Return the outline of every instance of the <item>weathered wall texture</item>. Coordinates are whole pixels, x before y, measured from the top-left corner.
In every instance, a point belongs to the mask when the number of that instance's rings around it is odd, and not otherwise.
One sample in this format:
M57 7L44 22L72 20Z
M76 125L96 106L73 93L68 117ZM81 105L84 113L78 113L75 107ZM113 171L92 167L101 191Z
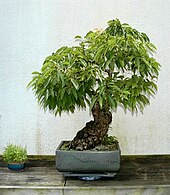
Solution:
M153 42L158 48L157 59L163 65L158 84L159 90L155 98L151 100L151 105L145 109L144 114L140 114L132 116L131 113L124 113L122 109L118 109L117 113L113 113L114 118L111 132L118 137L123 154L170 154L170 132L169 128L170 124L170 68L169 64L170 58L170 0L77 0L2 0L0 3L0 155L8 142L26 145L28 150L29 154L54 154L56 148L60 141L64 139L71 139L75 135L76 131L83 127L84 123L90 119L88 111L79 111L74 114L69 115L65 114L61 117L55 117L49 113L45 113L40 109L36 102L32 91L27 91L26 86L31 78L31 71L39 70L45 57L49 55L59 47L68 44L73 44L73 37L78 34L83 35L90 29L105 27L108 20L118 18L123 22L127 22L132 26L147 33Z

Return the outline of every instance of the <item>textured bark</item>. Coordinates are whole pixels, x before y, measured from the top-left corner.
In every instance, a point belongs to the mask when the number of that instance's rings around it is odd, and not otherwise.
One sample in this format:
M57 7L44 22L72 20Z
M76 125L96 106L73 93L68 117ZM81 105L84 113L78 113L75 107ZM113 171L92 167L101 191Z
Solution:
M85 124L87 125L81 130L79 131L75 137L72 141L70 145L70 149L81 150L85 150L94 148L97 144L99 144L108 131L109 125L112 121L112 116L111 112L107 111L105 110L107 109L100 109L100 107L98 104L93 107L92 112L94 118L95 119L89 122Z

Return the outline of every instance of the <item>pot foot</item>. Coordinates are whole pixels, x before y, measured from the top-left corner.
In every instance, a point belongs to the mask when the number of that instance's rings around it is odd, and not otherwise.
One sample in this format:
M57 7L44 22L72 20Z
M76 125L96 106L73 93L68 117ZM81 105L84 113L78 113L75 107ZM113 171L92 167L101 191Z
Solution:
M80 180L89 181L99 180L101 177L102 176L79 176L79 178Z

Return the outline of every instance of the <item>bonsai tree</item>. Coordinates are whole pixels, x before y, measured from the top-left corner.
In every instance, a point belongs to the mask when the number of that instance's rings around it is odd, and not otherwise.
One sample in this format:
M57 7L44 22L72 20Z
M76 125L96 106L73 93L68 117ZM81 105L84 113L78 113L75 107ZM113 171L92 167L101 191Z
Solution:
M85 127L77 133L75 137L71 142L70 149L83 150L90 149L99 144L108 132L109 125L112 121L112 113L119 106L123 107L125 110L129 110L133 113L139 111L143 111L144 107L150 103L150 96L154 96L157 89L156 80L157 80L160 67L160 64L152 57L157 48L150 41L147 35L138 31L127 24L123 24L117 19L108 22L108 27L103 30L97 30L88 32L84 37L76 36L75 39L79 43L71 47L65 46L60 48L54 53L46 58L40 72L33 72L33 77L28 86L32 88L39 103L45 110L48 109L59 115L63 112L74 112L76 108L84 108L89 107L94 119L87 123Z

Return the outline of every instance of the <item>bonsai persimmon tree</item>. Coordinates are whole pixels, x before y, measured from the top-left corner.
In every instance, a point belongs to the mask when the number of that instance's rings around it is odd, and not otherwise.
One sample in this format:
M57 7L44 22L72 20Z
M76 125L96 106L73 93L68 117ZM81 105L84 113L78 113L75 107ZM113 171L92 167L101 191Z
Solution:
M87 123L85 127L77 133L75 137L71 142L70 149L82 150L91 149L101 142L108 131L109 125L112 121L112 113L119 106L123 107L125 110L129 110L133 113L139 111L143 111L144 107L150 103L150 96L154 96L157 90L157 86L156 82L159 74L160 65L153 56L157 48L150 41L147 35L138 31L127 24L121 22L117 19L108 22L107 28L103 30L97 30L88 32L84 37L76 36L75 39L79 43L71 47L65 46L60 48L54 53L46 58L40 72L33 72L33 77L28 86L32 88L39 103L45 110L48 109L59 115L63 112L74 112L76 108L84 108L89 107L94 119Z

